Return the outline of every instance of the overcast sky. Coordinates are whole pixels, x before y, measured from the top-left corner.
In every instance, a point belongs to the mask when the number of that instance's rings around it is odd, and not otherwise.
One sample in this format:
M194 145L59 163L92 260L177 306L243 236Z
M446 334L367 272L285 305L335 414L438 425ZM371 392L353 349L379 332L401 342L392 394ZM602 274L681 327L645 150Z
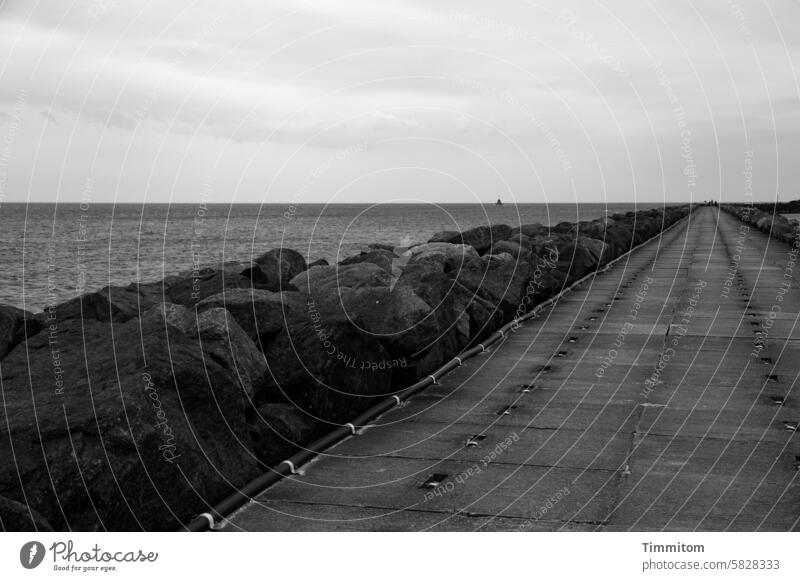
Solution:
M0 1L0 201L252 202L267 203L400 201L491 202L498 196L517 202L744 200L751 193L756 200L800 198L800 90L798 85L800 4L796 1L625 1L586 2L346 0L307 2L300 0L197 1L82 0Z

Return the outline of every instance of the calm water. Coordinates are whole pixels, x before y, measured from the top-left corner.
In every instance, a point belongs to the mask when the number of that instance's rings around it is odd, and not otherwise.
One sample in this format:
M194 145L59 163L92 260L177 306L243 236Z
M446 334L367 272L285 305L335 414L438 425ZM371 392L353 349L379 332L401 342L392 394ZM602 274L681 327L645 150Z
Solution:
M0 208L0 256L2 279L0 302L38 311L43 307L110 284L157 280L169 274L192 268L194 256L203 264L223 260L247 260L281 244L299 250L310 260L325 258L331 262L358 252L365 244L378 241L403 246L428 239L435 231L463 229L491 223L519 224L539 222L543 224L592 219L614 212L650 208L656 205L615 204L484 206L474 204L454 205L300 205L293 208L287 205L128 205L96 204L82 207L78 204L3 204Z

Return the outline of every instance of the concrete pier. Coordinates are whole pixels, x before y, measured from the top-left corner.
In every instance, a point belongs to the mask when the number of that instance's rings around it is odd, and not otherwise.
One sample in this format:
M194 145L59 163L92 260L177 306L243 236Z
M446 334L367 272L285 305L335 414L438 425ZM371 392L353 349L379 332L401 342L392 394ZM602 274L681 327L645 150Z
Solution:
M800 366L800 291L793 275L789 245L775 241L714 208L702 207L676 227L571 292L486 353L472 359L402 407L390 411L361 433L339 444L296 474L272 487L231 517L222 530L307 531L368 530L398 531L557 530L787 531L800 529L800 504L797 377Z

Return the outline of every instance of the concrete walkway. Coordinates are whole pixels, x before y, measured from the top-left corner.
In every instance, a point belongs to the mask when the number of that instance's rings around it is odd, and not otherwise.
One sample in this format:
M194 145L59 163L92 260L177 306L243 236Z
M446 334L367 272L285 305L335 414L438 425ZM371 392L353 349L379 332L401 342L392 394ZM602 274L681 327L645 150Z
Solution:
M743 236L737 220L704 206L683 223L569 295L512 334L503 344L463 365L405 405L384 415L361 435L347 439L304 468L303 474L278 483L231 517L223 530L463 530L800 530L800 450L796 429L800 416L796 383L800 362L800 290L795 282L782 294L790 248L754 230ZM740 257L737 271L730 261Z

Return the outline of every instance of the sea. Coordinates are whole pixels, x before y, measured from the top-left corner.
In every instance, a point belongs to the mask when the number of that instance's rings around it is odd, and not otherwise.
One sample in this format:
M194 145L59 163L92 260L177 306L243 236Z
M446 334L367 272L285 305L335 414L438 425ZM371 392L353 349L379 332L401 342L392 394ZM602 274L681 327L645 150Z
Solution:
M336 204L253 204L43 204L5 203L0 206L0 302L33 311L109 285L155 281L175 273L192 269L197 264L214 264L223 261L248 261L272 248L286 247L298 250L310 261L323 258L332 263L359 252L373 241L402 246L425 241L438 231L466 229L487 224L556 224L563 221L589 220L618 212L658 207L659 203L573 204L441 204Z

